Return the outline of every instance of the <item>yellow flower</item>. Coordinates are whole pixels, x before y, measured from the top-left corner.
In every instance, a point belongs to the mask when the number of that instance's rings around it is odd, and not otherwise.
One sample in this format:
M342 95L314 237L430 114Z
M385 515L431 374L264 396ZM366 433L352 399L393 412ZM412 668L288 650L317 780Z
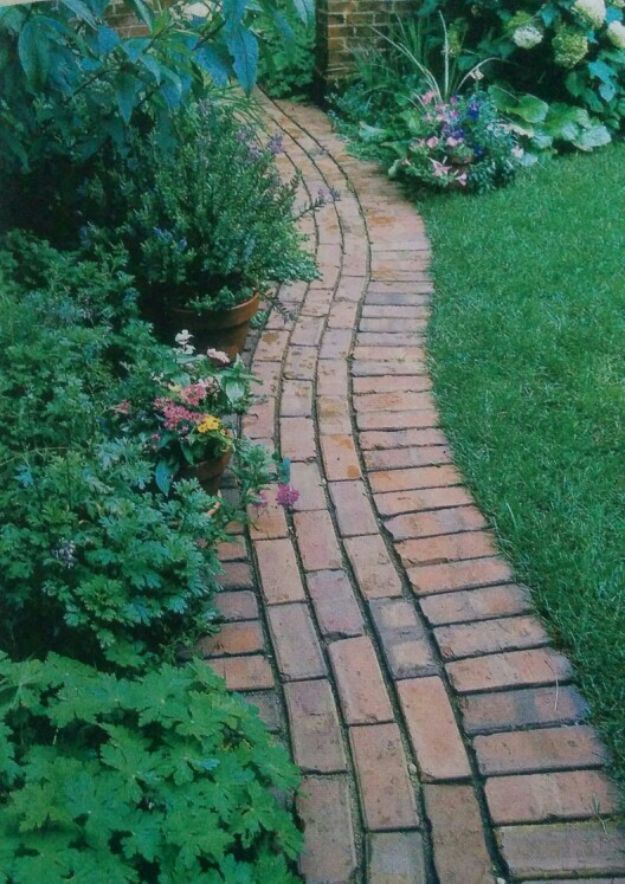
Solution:
M205 433L221 429L221 421L216 417L210 415L206 415L197 426L198 433Z

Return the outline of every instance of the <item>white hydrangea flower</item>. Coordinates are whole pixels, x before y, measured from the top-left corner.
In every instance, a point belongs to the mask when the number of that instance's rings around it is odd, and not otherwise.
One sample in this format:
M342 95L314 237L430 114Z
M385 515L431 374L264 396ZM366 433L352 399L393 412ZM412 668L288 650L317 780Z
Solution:
M194 346L190 343L193 336L188 330L184 329L175 336L175 341L180 352L185 355L190 355L194 353Z
M618 8L622 8L625 7L625 0L612 0L611 6Z
M625 49L625 24L615 21L610 23L607 29L607 35L612 44L619 49Z
M542 42L543 38L543 33L535 26L530 24L516 28L512 34L512 38L515 44L520 48L529 50Z
M573 10L579 14L583 19L591 25L596 28L600 27L604 22L606 15L606 6L604 0L575 0L573 6Z

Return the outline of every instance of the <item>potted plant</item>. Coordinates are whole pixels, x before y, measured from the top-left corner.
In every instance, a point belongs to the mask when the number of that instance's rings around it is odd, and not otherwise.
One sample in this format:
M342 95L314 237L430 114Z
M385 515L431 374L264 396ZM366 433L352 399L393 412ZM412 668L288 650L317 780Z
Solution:
M104 185L101 177L89 184L90 196L100 203L100 218L117 214L121 221L115 232L129 252L129 271L134 275L149 317L170 341L174 332L187 327L194 335L197 348L216 347L232 356L241 351L249 323L258 308L259 299L282 281L315 278L314 260L304 247L305 237L297 230L295 203L298 179L283 183L276 170L275 157L282 148L277 136L261 142L248 124L241 122L231 110L205 103L188 108L175 119L173 142L166 144L149 137L142 139L123 169L102 174L118 178L113 188ZM102 211L109 193L122 193L126 204Z
M154 460L154 482L167 495L175 478L195 477L209 494L216 494L237 443L231 425L231 416L245 411L249 403L252 377L238 356L232 362L224 352L210 349L205 354L195 354L189 331L185 330L176 335L176 347L155 374L153 361L146 365L136 364L122 391L125 397L112 408L113 419L122 431L139 437Z

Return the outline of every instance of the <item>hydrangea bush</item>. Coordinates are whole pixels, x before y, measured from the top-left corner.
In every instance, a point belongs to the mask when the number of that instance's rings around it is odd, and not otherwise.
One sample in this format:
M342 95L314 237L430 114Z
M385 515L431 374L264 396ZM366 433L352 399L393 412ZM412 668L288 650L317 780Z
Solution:
M475 64L475 57L497 59L484 68L488 81L501 87L501 108L508 114L513 107L516 111L513 116L521 133L540 136L538 146L546 147L555 142L564 141L586 150L608 142L611 134L622 130L625 114L625 0L530 0L521 4L516 0L477 0L469 5L455 0L436 0L427 9L437 8L442 11L454 32L460 35L459 61L462 66ZM526 101L525 108L518 105L518 98L524 95L535 97L550 106L559 105L553 113L539 111L538 106ZM576 124L571 109L583 110L587 116L578 115Z

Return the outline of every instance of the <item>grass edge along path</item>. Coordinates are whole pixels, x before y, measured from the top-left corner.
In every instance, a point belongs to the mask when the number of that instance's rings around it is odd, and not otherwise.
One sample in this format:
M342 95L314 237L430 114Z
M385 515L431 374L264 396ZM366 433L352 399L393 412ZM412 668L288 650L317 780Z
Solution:
M429 341L432 372L443 424L454 449L454 456L482 510L492 519L503 551L513 563L518 578L532 587L534 601L556 643L571 656L595 721L612 751L614 775L625 786L625 437L625 277L623 273L623 199L625 195L625 146L613 146L590 156L577 155L547 163L522 175L513 186L484 196L440 195L418 202L433 246L435 294Z

